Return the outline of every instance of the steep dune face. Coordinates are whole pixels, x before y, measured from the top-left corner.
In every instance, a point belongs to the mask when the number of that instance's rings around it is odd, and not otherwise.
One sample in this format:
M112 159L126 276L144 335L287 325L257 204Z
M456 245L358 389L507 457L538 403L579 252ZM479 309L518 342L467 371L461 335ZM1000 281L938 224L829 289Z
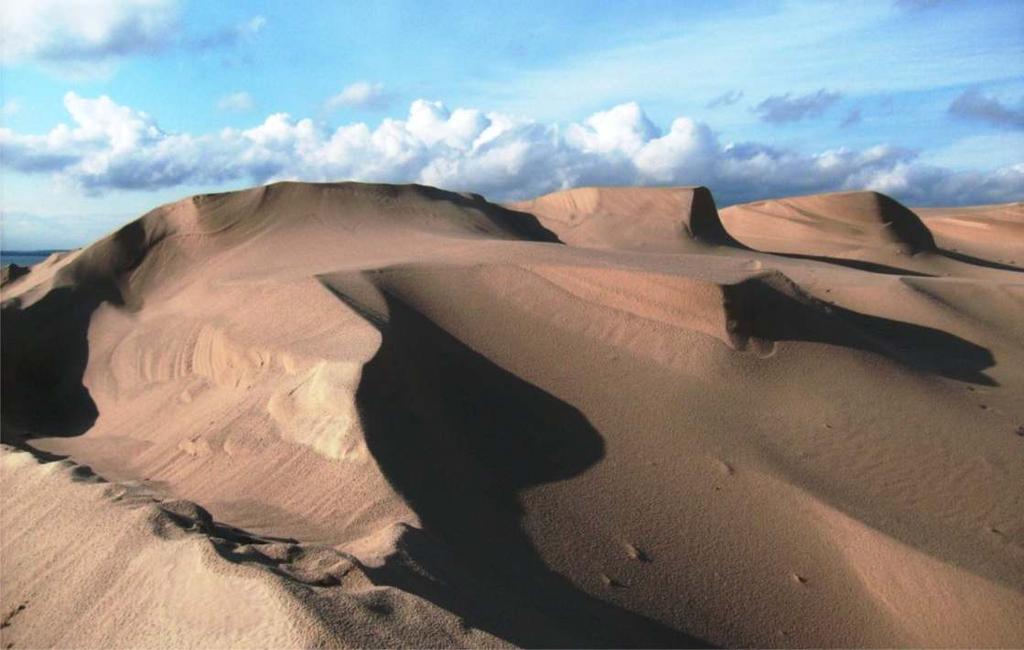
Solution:
M929 232L880 195L803 197L777 216L742 216L735 230L703 188L573 190L504 209L473 196L414 186L288 183L164 205L100 242L3 286L3 438L10 444L87 463L100 475L151 495L151 520L185 498L186 543L167 545L133 522L130 544L113 541L124 514L95 491L87 498L60 473L4 452L19 469L3 478L89 504L56 511L44 531L82 531L94 558L134 558L132 577L163 566L201 566L203 592L223 604L236 576L255 586L236 606L261 608L267 637L289 644L601 646L1013 646L1024 642L1024 528L1019 427L1024 426L1024 334L1018 317L1024 297L1020 273L934 254ZM46 555L31 550L42 502L5 486L4 537L5 612L29 602L2 632L20 645L158 645L154 638L125 636L110 621L145 618L133 604L147 589L105 590L91 611L102 624L90 633L67 609L100 587L77 572L61 598L39 598L59 587L26 576L65 549L48 537ZM253 639L179 607L198 639ZM778 222L792 231L782 255L758 252L776 245ZM82 510L103 512L102 523L85 527ZM907 274L891 263L894 254L918 266ZM162 596L178 603L191 597L184 588ZM217 557L199 561L201 545L212 544ZM65 620L57 632L40 621Z
M549 228L568 244L575 246L658 252L669 252L693 249L692 242L723 246L737 246L737 242L722 227L711 192L705 187L642 188L604 187L591 187L560 191L528 201L511 204L511 208L536 215Z

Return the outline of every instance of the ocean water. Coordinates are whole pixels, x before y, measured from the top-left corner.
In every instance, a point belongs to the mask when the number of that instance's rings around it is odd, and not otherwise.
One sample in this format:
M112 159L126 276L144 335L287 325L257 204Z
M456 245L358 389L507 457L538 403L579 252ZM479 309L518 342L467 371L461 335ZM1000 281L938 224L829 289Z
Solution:
M53 251L0 251L0 265L12 264L16 264L20 266L30 266L46 259Z

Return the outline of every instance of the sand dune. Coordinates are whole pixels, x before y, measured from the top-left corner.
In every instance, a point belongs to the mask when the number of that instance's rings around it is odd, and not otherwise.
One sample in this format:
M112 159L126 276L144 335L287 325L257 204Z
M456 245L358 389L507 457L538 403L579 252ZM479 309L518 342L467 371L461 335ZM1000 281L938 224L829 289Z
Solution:
M1024 256L1021 252L1020 242L1024 234L1024 203L952 208L915 208L915 212L921 217L941 247L950 252L966 254L986 261L1024 268Z
M739 245L722 226L711 192L705 187L644 188L602 187L587 187L558 192L527 201L511 204L511 208L536 215L565 243L575 246L663 252L692 251L691 242L724 246Z
M756 249L779 253L795 253L856 259L864 255L885 253L908 255L935 249L934 237L916 214L892 199L876 192L844 192L832 194L815 195L757 202L731 207L723 211L722 219L736 236Z
M3 645L168 646L252 645L621 647L752 646L1018 646L1024 643L1024 402L1024 274L1014 270L1008 240L1023 248L1019 207L915 212L882 195L864 192L792 198L717 210L707 188L585 188L502 207L481 198L417 186L285 183L164 205L98 242L6 282L3 287L3 440L22 451L3 452ZM971 248L971 228L988 233ZM227 614L213 621L208 602Z

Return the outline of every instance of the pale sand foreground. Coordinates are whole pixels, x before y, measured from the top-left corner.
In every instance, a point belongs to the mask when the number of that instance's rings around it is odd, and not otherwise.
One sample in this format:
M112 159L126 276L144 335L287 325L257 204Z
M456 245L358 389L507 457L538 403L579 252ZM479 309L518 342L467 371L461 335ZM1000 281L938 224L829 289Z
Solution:
M705 189L576 189L502 209L477 197L416 186L283 183L229 194L202 196L163 206L84 250L52 258L3 285L3 440L10 446L2 452L2 647L369 646L1024 646L1024 210L1021 205L915 211L871 192L771 200L718 211Z

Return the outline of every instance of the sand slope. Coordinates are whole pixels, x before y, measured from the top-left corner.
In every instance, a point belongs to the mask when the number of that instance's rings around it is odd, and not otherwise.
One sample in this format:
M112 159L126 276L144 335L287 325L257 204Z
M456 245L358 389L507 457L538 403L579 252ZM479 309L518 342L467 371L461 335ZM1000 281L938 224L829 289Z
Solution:
M369 576L376 569L352 555L331 548L257 537L213 521L202 508L188 501L162 499L143 483L110 484L93 474L89 468L66 461L40 465L30 454L0 447L0 465L3 469L4 552L3 647L302 647L342 644L348 646L503 646L496 638L466 628L457 618L406 592L374 585Z
M272 645L701 646L1014 646L1024 644L1024 403L1024 275L982 250L951 256L925 219L885 196L869 193L826 195L717 210L706 188L595 188L566 191L503 209L480 198L416 186L286 183L164 205L97 243L3 286L3 438L9 444L87 463L97 475L146 494L145 516L111 502L109 485L72 483L62 463L39 465L21 452L5 452L3 552L4 609L31 601L3 630L21 645L156 645L157 638L84 631L66 603L88 601L100 622L148 616L132 603L174 600L173 618L190 622L178 645L243 644L259 635L240 619L225 627L189 614L189 588L165 593L141 578L136 588L99 588L95 574L76 574L64 587L28 577L67 549L67 530L86 540L79 567L128 560L141 577L175 564L202 576L200 599L247 590L234 607L258 610ZM150 523L183 501L194 532L160 536ZM53 499L88 502L44 515ZM324 566L346 567L338 585ZM44 618L69 622L42 629Z
M941 247L951 252L964 254L995 263L1024 268L1024 257L1021 253L1020 243L1024 235L1024 203L1019 203L951 208L914 208L915 212L921 217Z

